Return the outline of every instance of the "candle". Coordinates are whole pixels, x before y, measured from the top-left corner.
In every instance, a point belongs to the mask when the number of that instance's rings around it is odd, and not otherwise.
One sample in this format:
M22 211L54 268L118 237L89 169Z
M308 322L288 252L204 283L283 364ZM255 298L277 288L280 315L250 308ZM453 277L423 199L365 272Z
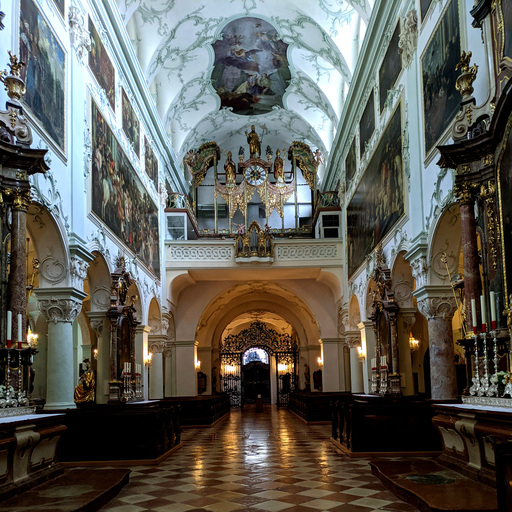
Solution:
M12 327L12 313L11 311L7 311L7 347L9 348L11 347Z
M475 299L471 299L471 307L472 321L473 331L476 335L477 329L477 324L476 305L476 301Z
M495 328L496 330L496 309L495 292L491 291L490 294L491 317L491 322L493 331Z
M482 328L482 332L485 332L486 330L486 325L487 323L486 318L486 314L485 299L484 295L481 295L480 299L481 309Z
M22 339L22 315L20 314L18 314L18 335L17 339L18 343L21 343Z

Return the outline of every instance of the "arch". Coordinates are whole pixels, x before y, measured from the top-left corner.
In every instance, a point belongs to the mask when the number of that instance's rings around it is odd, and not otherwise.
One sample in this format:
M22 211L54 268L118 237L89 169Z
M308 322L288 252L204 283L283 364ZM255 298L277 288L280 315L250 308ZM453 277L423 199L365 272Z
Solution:
M401 308L408 307L414 307L413 299L414 281L412 274L412 270L408 261L404 257L406 251L399 252L394 261L392 268L392 280L391 289L394 294L395 301Z
M147 320L147 315L143 314L145 313L143 298L141 295L140 290L135 280L132 280L132 283L128 289L127 296L127 303L132 302L135 309L134 315L134 319L142 323L142 325L146 325L145 320Z
M351 297L349 304L349 312L348 325L350 331L355 331L358 329L358 325L361 321L361 315L359 301L357 296L354 293Z
M94 259L90 264L88 268L86 282L83 286L88 286L88 290L90 302L90 311L95 312L105 312L108 310L110 303L111 288L112 280L108 264L102 253L97 251L93 251Z
M162 330L162 326L160 306L156 298L154 296L150 302L148 312L148 324L151 328L150 334L161 334Z

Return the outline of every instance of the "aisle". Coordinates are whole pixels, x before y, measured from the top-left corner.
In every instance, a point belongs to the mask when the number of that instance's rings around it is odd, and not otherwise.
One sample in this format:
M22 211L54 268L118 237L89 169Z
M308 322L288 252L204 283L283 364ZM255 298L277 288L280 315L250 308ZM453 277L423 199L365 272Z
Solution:
M164 512L207 511L215 512L248 511L277 511L286 510L290 512L328 510L336 512L370 512L374 510L399 511L412 511L416 509L398 499L384 488L378 480L371 475L367 459L351 459L336 452L329 441L330 425L306 426L288 410L278 410L273 406L266 406L264 413L255 413L254 405L242 411L232 411L229 417L210 429L186 429L183 433L183 448L158 467L132 467L130 482L113 501L101 509L119 512L140 512L148 510Z

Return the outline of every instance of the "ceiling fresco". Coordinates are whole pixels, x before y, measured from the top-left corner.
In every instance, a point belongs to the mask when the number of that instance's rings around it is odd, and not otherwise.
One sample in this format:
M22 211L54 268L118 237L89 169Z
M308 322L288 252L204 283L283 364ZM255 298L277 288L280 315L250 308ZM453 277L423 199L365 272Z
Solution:
M254 125L263 138L262 144L277 148L287 148L292 141L301 141L322 152L327 164L331 147L374 0L117 0L117 5L173 149L179 163L187 151L214 140L224 152L235 151L246 144L245 131Z

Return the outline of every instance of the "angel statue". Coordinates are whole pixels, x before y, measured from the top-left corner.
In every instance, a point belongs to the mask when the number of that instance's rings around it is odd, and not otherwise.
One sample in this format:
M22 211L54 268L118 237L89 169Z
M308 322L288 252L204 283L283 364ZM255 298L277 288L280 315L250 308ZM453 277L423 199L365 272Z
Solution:
M89 359L85 359L82 364L82 368L80 373L79 382L77 386L75 387L74 398L75 403L92 402L94 401L95 384L95 380L94 373L91 366L91 363Z

